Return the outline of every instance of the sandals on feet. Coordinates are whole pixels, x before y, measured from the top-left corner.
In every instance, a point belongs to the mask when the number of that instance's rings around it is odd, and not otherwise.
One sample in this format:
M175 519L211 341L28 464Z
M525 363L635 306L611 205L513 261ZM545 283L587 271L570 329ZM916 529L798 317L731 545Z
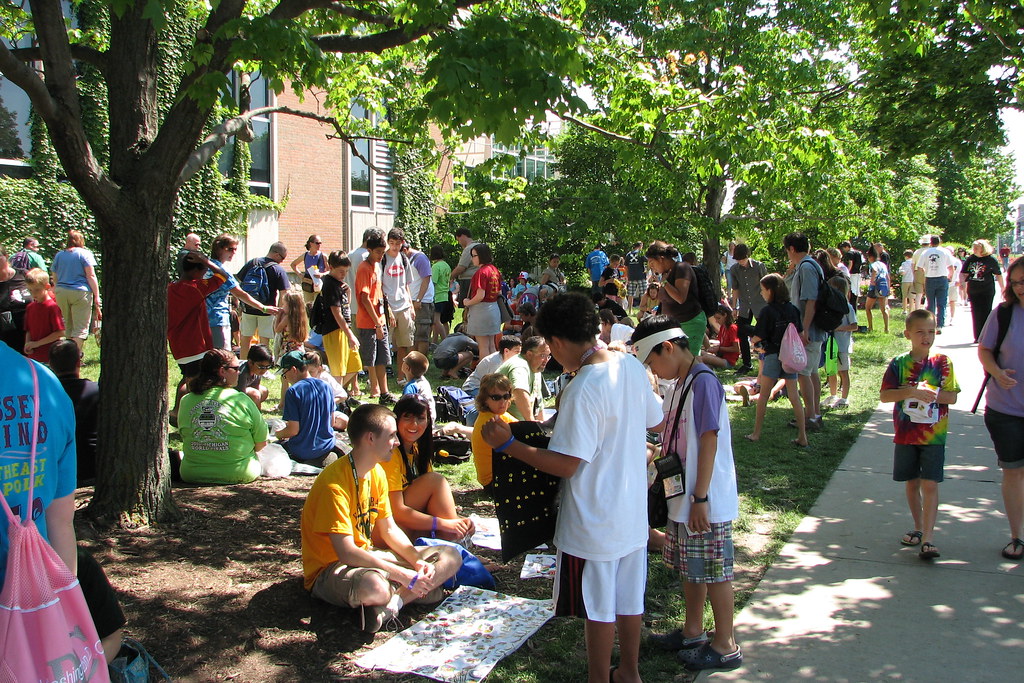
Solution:
M739 668L742 664L743 658L741 650L738 646L734 652L723 655L714 650L709 642L695 649L678 651L677 657L688 671L717 670L731 670Z
M754 436L749 434L744 436L745 439L751 442L755 442L759 441L759 436L758 438L754 438L752 437Z
M657 648L669 651L689 650L698 648L709 641L709 638L713 637L713 633L702 632L698 636L690 637L685 637L681 629L675 629L665 634L651 634L647 640L648 644Z
M936 546L929 542L926 542L922 544L919 554L920 559L925 560L931 560L940 557L940 554Z
M797 439L793 439L792 441L791 439L791 444L801 448L807 448L809 447L809 443L802 443Z
M922 532L917 530L913 530L907 532L900 541L901 544L905 546L915 546L920 544L922 539Z
M1010 560L1017 561L1024 559L1024 542L1019 538L1013 538L1003 549L1001 553L1003 557Z

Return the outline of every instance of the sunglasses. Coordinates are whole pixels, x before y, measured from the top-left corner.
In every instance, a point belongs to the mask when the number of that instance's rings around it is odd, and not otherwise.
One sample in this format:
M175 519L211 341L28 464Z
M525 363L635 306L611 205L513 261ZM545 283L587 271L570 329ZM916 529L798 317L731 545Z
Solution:
M268 363L266 364L256 364L255 367L261 370L267 370L272 369L273 365Z
M488 397L490 400L497 401L507 401L512 399L512 393L506 393L504 394L489 394Z
M240 364L235 364L237 365L228 365L222 366L226 369L237 371L241 370L240 369Z
M316 241L312 244L320 245L323 243L320 241Z

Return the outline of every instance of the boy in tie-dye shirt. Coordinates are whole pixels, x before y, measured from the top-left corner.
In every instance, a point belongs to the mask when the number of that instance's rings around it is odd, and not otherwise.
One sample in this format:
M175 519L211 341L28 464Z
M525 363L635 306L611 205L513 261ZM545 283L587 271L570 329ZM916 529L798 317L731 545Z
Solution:
M881 402L894 402L893 417L895 425L893 480L905 482L907 500L915 526L902 537L901 544L911 546L921 544L920 558L929 560L940 556L932 538L938 505L937 486L943 479L944 454L948 425L948 406L956 401L959 390L950 360L946 355L930 352L936 333L935 315L923 308L907 314L904 336L911 341L911 352L895 357L890 362L882 381L880 396Z

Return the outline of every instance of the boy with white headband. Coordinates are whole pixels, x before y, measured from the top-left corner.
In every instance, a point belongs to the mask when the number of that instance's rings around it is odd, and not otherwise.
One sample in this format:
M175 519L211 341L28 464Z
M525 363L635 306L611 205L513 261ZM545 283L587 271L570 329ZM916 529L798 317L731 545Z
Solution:
M688 671L737 669L742 663L742 654L733 637L733 552L732 523L738 516L738 495L731 443L731 433L724 390L716 375L690 352L689 341L674 319L661 315L648 317L637 326L632 338L636 356L662 380L675 380L675 385L665 397L661 457L677 459L676 475L665 480L668 514L663 560L681 575L685 600L684 628L650 638L651 645L677 651L677 657ZM703 606L709 595L715 622L713 640L703 629Z
M491 446L538 469L565 478L553 542L559 549L554 594L557 615L585 617L589 683L639 683L638 660L647 569L647 519L646 430L661 421L660 401L651 390L645 370L633 357L598 347L599 316L589 298L573 293L556 295L541 308L535 325L564 371L577 373L561 394L560 409L548 449L535 448L514 440L506 423L495 417L483 427L483 436ZM608 673L617 628L620 652L620 664ZM622 403L621 396L638 397Z

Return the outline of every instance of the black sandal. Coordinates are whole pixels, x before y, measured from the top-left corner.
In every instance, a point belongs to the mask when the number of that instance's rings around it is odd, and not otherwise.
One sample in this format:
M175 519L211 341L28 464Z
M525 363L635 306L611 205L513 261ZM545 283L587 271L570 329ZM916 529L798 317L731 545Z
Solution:
M940 554L935 545L929 542L926 542L922 544L919 556L922 560L931 560L940 557Z
M1019 538L1013 538L1004 548L1001 553L1004 558L1014 561L1018 561L1024 558L1024 542Z
M915 546L921 543L922 537L922 532L917 530L912 530L905 533L903 538L901 538L900 543L905 546Z

